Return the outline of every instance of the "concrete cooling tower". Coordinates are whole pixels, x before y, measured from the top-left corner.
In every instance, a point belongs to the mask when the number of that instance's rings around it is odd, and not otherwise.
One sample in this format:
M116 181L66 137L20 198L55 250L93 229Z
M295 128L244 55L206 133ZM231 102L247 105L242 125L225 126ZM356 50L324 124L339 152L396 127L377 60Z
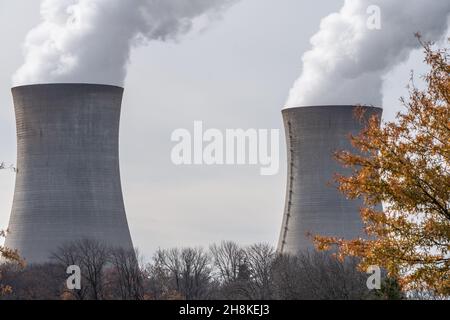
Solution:
M359 211L363 202L347 200L337 189L333 182L335 173L349 174L334 158L334 152L341 150L354 150L349 140L349 134L358 134L363 128L365 123L355 116L356 106L316 106L285 109L283 115L286 132L288 155L288 172L286 202L282 228L278 247L278 251L282 253L294 254L314 248L312 241L308 234L316 235L333 236L347 239L351 239L364 235ZM365 118L375 115L381 118L382 108L365 107Z
M84 239L96 239L108 245L128 249L133 248L125 212L120 180L118 142L119 138L119 126L123 88L103 85L75 84L47 84L16 87L12 89L15 107L17 129L18 157L15 193L8 234L5 245L12 249L17 249L22 257L29 263L39 263L48 261L51 254L60 246L68 242Z

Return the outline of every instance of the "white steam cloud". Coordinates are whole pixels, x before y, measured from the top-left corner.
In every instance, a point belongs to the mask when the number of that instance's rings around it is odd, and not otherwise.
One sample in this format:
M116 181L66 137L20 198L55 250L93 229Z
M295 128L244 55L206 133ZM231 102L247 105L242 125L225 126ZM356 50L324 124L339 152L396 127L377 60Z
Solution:
M149 41L176 39L192 30L197 24L203 25L208 22L219 18L222 12L238 0L78 0L42 0L41 11L42 22L27 35L25 42L25 62L13 77L13 85L21 85L43 83L65 83L69 82L123 85L131 48Z
M357 104L381 106L382 102L382 94L383 76L399 63L407 59L411 51L419 46L418 40L414 37L414 33L420 32L425 40L436 41L442 37L447 29L450 1L446 0L346 0L344 5L338 13L333 13L322 20L319 32L311 38L312 50L304 54L302 74L295 84L291 91L286 107L297 107L301 106L345 104L353 105ZM379 11L381 15L380 24L381 29L377 29L376 20Z

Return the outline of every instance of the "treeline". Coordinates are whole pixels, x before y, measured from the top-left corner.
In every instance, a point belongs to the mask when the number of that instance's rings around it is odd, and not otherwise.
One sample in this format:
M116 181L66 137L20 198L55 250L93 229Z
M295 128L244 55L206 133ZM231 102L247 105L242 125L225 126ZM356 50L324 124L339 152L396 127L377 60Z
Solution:
M270 245L260 244L244 247L232 242L225 242L212 246L207 250L200 248L190 248L158 250L150 263L145 264L139 252L129 252L122 249L112 249L99 242L87 240L66 244L52 255L51 263L40 265L31 265L24 268L11 264L2 266L0 285L12 287L12 291L1 297L8 300L62 299L67 300L175 300L289 300L312 299L398 299L402 296L395 282L384 279L382 289L377 291L370 291L366 284L369 275L357 271L357 261L349 259L343 263L326 253L308 252L293 256L279 255ZM81 290L67 290L67 266L78 265L81 271Z

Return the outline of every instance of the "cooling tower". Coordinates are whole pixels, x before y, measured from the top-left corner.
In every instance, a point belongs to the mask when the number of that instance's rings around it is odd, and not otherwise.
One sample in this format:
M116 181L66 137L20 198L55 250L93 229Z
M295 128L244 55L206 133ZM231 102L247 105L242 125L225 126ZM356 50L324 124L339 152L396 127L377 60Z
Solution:
M39 263L48 261L51 254L60 246L68 242L84 239L95 239L112 246L133 249L125 212L120 180L118 142L119 138L119 126L123 88L103 85L75 84L48 84L16 87L12 89L16 114L18 153L17 173L14 200L6 243L7 247L18 250L28 263Z
M343 150L355 151L349 140L349 135L358 133L364 128L364 121L359 120L355 115L356 106L315 106L285 109L283 115L287 139L288 161L288 172L286 202L282 228L278 248L278 252L293 254L315 248L308 234L340 237L347 239L363 236L363 229L359 210L363 202L347 200L337 189L334 183L335 173L346 174L350 173L335 160L334 155L336 151ZM376 115L381 118L382 108L364 107L366 119L371 116Z

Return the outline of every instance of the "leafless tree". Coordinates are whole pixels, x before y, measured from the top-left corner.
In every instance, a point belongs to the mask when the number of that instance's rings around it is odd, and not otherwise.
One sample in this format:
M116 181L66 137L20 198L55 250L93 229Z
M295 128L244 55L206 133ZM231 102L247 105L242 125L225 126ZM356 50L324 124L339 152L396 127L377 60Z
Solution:
M250 280L248 288L249 298L259 300L266 300L272 298L272 269L274 260L276 256L274 248L267 244L257 244L247 248L245 251L246 255L246 263L249 272Z
M210 259L209 255L200 248L186 248L184 249L159 250L155 255L153 264L149 268L155 275L159 275L166 283L166 287L161 290L167 295L175 295L180 294L183 299L190 300L206 299L210 286L211 274Z
M15 291L5 299L77 299L82 300L113 299L136 300L146 299L163 300L190 300L207 299L230 300L265 300L269 299L290 300L394 299L402 298L401 291L394 281L384 281L383 290L377 292L369 291L366 285L368 275L357 270L357 260L351 259L341 262L328 253L306 252L295 255L283 255L276 253L273 247L267 244L258 244L244 248L230 241L211 246L209 253L200 248L193 248L158 250L151 263L144 268L139 253L122 249L111 249L99 242L92 240L83 240L63 245L53 256L54 264L30 266L24 269L3 266L0 270L5 276L1 283L14 287ZM77 265L81 268L82 284L81 290L70 291L66 289L67 266Z
M248 290L249 275L248 274L248 268L246 264L246 253L244 249L236 243L228 241L229 242L223 242L219 245L215 244L210 247L211 256L212 258L212 265L215 282L212 285L214 294L211 298L223 300L236 300L249 299Z
M67 243L62 246L58 248L56 252L52 254L51 258L54 263L58 265L63 269L67 270L68 266L79 266L81 270L82 260L81 254L76 243ZM87 285L82 281L81 289L77 290L69 290L66 288L64 289L63 296L69 297L71 296L77 300L84 300L89 299L89 289Z
M224 242L219 245L214 245L210 248L213 259L214 273L218 279L219 285L218 294L214 297L220 299L243 300L255 300L270 299L272 296L272 268L275 255L275 250L270 245L264 244L258 244L245 248L243 248L232 242Z
M110 255L110 261L112 266L109 270L110 280L110 290L108 290L112 295L112 297L117 297L123 300L141 300L144 298L143 289L144 274L141 268L139 250L126 250L122 248L116 248L111 250Z
M75 298L82 299L101 300L105 298L104 292L105 274L105 269L109 261L109 248L99 241L88 239L73 242L65 245L58 249L56 253L53 254L53 260L66 268L72 265L80 266L82 279L82 289L73 291Z
M340 261L330 254L321 252L311 251L307 251L294 256L281 256L277 257L274 267L274 284L277 298L285 300L309 299L316 300L334 300L365 299L374 298L373 294L368 290L366 283L368 275L357 270L357 261L354 259L348 259L344 261Z
M281 300L288 300L305 299L307 296L306 285L304 282L304 278L301 271L299 259L297 256L285 255L277 255L274 261L272 273L273 273L274 299Z
M173 284L173 279L170 272L162 265L156 260L157 255L155 253L154 263L149 263L143 271L144 273L144 295L146 299L153 300L167 300L174 296L173 294L176 290Z
M225 284L229 284L234 282L238 280L240 269L245 262L245 251L237 244L233 242L227 241L229 242L223 242L219 245L214 244L210 247L210 251L212 256L214 267L216 271L218 279L221 283Z

